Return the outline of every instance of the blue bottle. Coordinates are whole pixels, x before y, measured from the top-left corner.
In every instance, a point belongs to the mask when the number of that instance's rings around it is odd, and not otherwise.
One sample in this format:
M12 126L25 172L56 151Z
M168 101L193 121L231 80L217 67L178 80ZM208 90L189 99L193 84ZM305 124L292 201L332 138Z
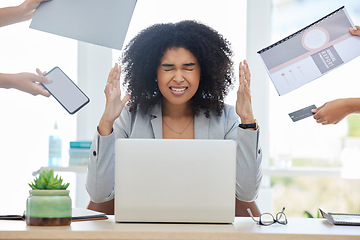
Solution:
M59 131L58 126L56 121L55 123L52 132L49 137L49 154L48 165L52 167L57 167L61 166L62 152L62 140Z

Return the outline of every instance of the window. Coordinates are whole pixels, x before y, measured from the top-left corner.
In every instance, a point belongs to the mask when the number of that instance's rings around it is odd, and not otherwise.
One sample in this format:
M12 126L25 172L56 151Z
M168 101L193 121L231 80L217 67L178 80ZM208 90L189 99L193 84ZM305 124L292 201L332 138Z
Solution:
M1 197L0 202L2 209L14 209L25 210L25 202L28 195L29 187L27 183L33 180L32 172L48 164L48 139L50 131L56 120L62 132L63 140L63 155L67 157L68 141L76 138L76 115L69 115L53 97L47 98L40 96L35 96L15 90L0 89L0 104L1 108L0 128L1 136L0 140L1 156L0 180L3 191L12 193L11 199ZM14 73L27 72L36 73L35 69L38 68L43 71L48 71L55 66L60 66L76 83L77 77L77 41L34 30L29 28L30 21L7 26L0 28L1 43L0 48L0 73ZM1 8L21 4L23 0L3 0L0 4Z
M360 147L360 140L348 137L354 134L354 130L350 130L352 125L360 125L360 120L352 115L336 125L331 125L324 126L317 124L312 117L293 123L287 114L312 104L319 107L326 102L339 98L360 97L359 92L360 82L357 70L360 65L360 58L356 58L345 65L283 96L278 96L274 86L270 85L270 154L273 166L277 168L286 168L292 166L321 167L342 167L346 164L358 170L360 157L359 151ZM353 204L359 201L359 195L355 194L359 180L339 178L327 178L312 176L314 177L271 178L274 189L274 208L278 209L286 205L288 216L306 217L302 211L310 211L314 214L320 205L332 211L360 212L359 204ZM272 27L272 42L275 42L291 34L344 5L355 25L360 25L360 2L355 0L340 1L328 0L313 1L309 0L273 0ZM348 173L342 177L351 177ZM304 199L301 204L298 199ZM350 159L345 157L350 154Z
M89 44L79 43L79 57L78 54L78 41L34 30L28 28L30 21L0 28L0 34L2 41L0 48L0 73L34 72L37 67L46 72L55 66L61 67L74 82L81 80L81 87L91 99L90 104L77 115L69 115L52 97L48 99L40 96L36 97L14 90L0 89L0 100L3 117L0 118L1 146L3 167L0 168L0 178L3 191L13 193L12 199L0 199L0 205L9 209L15 209L24 210L29 188L26 184L34 179L30 173L48 164L48 138L55 121L58 121L59 126L63 132L63 156L67 156L68 141L76 139L76 118L81 118L81 138L88 140L93 136L99 117L102 113L105 99L103 92L106 83L108 71L111 67L109 59L104 59L100 56L107 56L107 49ZM225 36L232 44L232 48L235 54L234 61L237 65L245 56L246 18L246 1L226 0L221 2L213 1L198 1L186 0L179 2L171 2L163 0L138 0L125 44L139 31L154 23L165 22L174 22L187 19L195 19L211 26ZM0 2L0 7L6 7L21 4L24 0L4 0ZM226 101L233 105L236 98L236 87ZM112 65L122 53L114 50ZM74 186L70 185L70 191Z

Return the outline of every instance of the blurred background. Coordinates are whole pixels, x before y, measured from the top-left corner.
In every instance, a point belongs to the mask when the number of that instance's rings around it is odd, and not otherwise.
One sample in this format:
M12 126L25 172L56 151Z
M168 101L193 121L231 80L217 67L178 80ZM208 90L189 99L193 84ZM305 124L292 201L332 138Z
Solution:
M150 0L138 0L128 32L125 44L141 30L155 23L166 22L175 22L187 19L195 19L213 27L230 41L235 55L233 59L236 65L243 59L248 59L252 73L253 108L261 129L261 140L264 156L263 163L264 179L258 202L261 211L279 212L285 205L288 217L306 217L304 210L316 215L319 205L328 211L360 212L359 174L360 164L360 119L358 115L352 115L338 124L330 126L319 125L311 117L294 123L289 118L288 113L313 104L319 107L326 102L338 98L359 97L360 79L359 75L360 57L316 80L283 96L278 95L260 60L257 51L299 30L340 7L345 6L355 25L360 25L360 2L356 0L303 0L224 0L220 2L213 0L186 0L180 1ZM55 170L69 182L74 207L86 207L89 200L85 190L86 164L80 163L69 166L69 155L70 141L91 141L104 108L105 98L103 91L109 71L122 52L30 29L28 21L0 28L0 73L35 72L36 67L45 72L58 65L92 100L86 107L74 115L70 115L52 98L36 97L11 89L0 89L0 148L1 152L0 183L3 193L12 193L11 197L0 197L0 212L19 212L24 210L29 188L27 184L33 179L33 172L48 166L49 139L55 122L57 122L62 141L62 158L61 167ZM19 5L23 0L1 0L0 7ZM236 97L236 85L225 102L234 105ZM114 30L119 23L114 23Z

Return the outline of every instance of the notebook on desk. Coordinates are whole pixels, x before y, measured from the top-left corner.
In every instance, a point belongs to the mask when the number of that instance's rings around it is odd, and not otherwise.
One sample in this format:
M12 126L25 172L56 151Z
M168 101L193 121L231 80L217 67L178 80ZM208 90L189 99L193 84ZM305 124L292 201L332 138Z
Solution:
M154 139L117 139L115 146L115 221L120 222L173 222L202 223L232 223L235 217L236 145L233 140L196 140Z
M108 218L106 214L104 213L91 210L83 208L72 208L72 222L79 221L85 221L98 220L107 219ZM23 213L15 214L14 213L8 214L1 211L0 212L0 220L25 220L25 210Z

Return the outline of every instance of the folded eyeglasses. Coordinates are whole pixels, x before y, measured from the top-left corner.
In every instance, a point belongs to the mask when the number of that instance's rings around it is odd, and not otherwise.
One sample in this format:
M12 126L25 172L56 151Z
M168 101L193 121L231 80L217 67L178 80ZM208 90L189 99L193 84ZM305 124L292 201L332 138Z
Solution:
M288 223L287 218L284 212L285 211L285 207L283 207L282 211L277 213L275 216L275 217L270 213L262 213L259 218L259 220L256 219L249 208L247 210L249 214L253 220L254 221L260 225L268 226L274 224L274 223L278 223L284 225L285 225Z

